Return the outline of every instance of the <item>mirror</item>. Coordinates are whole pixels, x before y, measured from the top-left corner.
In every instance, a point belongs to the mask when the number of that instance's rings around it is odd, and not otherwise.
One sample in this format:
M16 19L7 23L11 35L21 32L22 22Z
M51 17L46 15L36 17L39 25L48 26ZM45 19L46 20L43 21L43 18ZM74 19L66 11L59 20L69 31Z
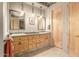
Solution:
M10 30L24 30L25 28L25 22L24 18L25 14L23 14L19 11L13 10L9 10L9 16L10 20L9 21L10 25L9 23Z
M41 19L39 16L38 21L38 31L45 31L46 29L46 21L45 17L41 17Z

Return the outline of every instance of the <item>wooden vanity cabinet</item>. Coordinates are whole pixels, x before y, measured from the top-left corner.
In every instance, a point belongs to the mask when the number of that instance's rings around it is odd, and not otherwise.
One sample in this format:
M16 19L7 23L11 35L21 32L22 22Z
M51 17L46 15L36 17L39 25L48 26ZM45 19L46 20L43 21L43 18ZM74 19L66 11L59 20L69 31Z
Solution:
M13 37L14 41L14 54L18 54L17 53L21 54L25 52L31 52L36 50L39 49L50 46L50 34L40 34L36 35L31 35L19 36L15 36Z

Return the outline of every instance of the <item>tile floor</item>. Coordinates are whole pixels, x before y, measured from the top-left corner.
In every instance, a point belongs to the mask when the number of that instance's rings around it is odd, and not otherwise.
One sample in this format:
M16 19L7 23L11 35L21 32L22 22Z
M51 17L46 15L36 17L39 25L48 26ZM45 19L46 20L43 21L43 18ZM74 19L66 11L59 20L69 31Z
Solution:
M35 57L68 57L68 54L63 51L62 49L56 48L51 48L47 50L34 56Z
M21 55L15 56L18 57L69 57L69 55L61 49L53 47L51 48L45 48L41 50L41 49L27 54L27 53Z

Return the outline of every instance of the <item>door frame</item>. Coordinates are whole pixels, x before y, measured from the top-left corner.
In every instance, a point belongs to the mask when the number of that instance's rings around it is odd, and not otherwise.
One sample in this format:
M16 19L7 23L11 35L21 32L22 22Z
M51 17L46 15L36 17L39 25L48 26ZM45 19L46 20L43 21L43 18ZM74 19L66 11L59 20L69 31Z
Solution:
M63 5L63 8L64 8L64 13L65 13L63 19L65 19L65 21L63 23L67 25L64 25L64 30L63 30L64 32L63 33L65 34L62 36L62 40L64 40L62 42L63 43L63 49L64 51L68 52L69 49L68 49L68 44L69 44L69 14L68 13L69 13L68 6L69 3L68 2L66 3L66 2L60 2L55 4L55 5L53 5L49 8L50 9L50 15L51 17L50 18L51 19L51 36L52 38L51 39L53 40L53 17L52 17L53 9L59 6ZM65 26L68 26L65 30ZM66 23L64 23L66 21ZM53 44L54 44L54 41ZM66 30L67 29L67 30ZM65 37L66 37L66 38ZM65 38L65 39L64 38Z

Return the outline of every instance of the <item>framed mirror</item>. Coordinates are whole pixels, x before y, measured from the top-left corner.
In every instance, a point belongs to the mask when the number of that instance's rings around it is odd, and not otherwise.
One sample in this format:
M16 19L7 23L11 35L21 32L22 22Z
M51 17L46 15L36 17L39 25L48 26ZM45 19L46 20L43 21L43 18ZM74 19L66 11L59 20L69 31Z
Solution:
M25 14L22 14L22 12L14 10L9 10L9 28L11 31L20 30L25 30Z
M38 16L38 31L46 31L46 18L44 17L39 18Z

